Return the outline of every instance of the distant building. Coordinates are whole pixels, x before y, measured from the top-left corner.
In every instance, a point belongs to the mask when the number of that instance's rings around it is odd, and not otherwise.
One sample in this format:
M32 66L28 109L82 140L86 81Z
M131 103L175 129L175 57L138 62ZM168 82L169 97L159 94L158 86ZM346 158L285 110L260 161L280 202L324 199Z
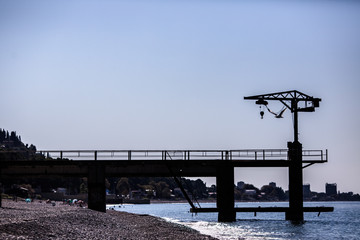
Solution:
M141 190L131 190L129 195L130 199L141 199L144 195L143 191Z
M242 181L238 182L237 183L237 188L240 189L244 189L245 183Z
M270 182L269 185L270 186L274 188L276 188L276 183L274 182Z
M306 198L311 196L310 184L304 184L303 187L303 196Z
M216 187L217 186L213 184L213 185L210 186L212 187L207 187L207 191L208 193L212 192L216 192L217 191Z
M250 196L255 196L257 194L256 190L252 189L249 189L245 190L245 195Z
M215 192L208 192L209 198L216 198L217 197L217 193Z
M325 185L326 191L326 195L330 196L332 195L336 195L337 193L337 184L335 183L326 183L326 187Z

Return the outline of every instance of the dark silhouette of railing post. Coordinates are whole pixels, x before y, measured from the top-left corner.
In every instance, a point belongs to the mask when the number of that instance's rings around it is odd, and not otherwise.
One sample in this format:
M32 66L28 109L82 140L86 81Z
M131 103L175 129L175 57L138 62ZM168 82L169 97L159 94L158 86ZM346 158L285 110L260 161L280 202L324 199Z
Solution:
M229 165L222 165L217 168L216 182L217 190L217 207L219 211L218 216L218 222L231 222L236 220L236 213L234 207L234 167Z
M304 221L303 206L303 184L302 161L302 144L298 142L288 142L289 160L290 163L289 168L289 210L286 214L286 220L297 221Z
M88 167L88 208L94 210L102 212L106 212L106 199L105 178L105 166L100 164L93 164Z

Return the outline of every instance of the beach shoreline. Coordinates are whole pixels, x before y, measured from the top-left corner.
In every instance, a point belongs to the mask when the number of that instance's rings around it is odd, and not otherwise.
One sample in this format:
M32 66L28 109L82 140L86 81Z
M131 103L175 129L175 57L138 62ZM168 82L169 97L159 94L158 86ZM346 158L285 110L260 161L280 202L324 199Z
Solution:
M19 201L3 200L0 210L0 239L202 239L207 239L212 240L216 238L201 234L195 230L179 224L168 222L160 218L148 215L140 215L124 212L109 210L105 213L94 211L89 209L76 206L70 206L57 201L54 206L43 201L37 201L30 203L23 201Z

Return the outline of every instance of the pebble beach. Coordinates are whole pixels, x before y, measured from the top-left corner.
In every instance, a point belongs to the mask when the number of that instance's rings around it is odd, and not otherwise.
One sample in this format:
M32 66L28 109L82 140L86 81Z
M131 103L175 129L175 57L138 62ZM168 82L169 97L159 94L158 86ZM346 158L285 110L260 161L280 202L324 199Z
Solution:
M128 213L109 210L106 213L98 212L85 208L75 206L71 206L58 202L54 205L43 202L37 201L29 203L22 201L3 200L0 210L0 239L145 239L196 239L203 240L207 239L211 240L216 238L201 234L195 230L181 225L168 222L160 218L147 215L139 215Z

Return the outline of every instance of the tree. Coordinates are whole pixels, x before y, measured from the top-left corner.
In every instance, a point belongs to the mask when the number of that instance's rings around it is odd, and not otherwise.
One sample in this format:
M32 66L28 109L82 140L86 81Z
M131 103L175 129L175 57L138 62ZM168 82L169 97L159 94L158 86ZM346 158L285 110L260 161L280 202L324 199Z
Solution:
M163 199L164 198L170 198L171 194L171 192L169 188L167 187L166 187L162 190L161 194Z
M118 182L116 188L117 192L122 195L128 195L130 191L130 187L128 178L121 178Z
M166 182L162 181L156 183L156 182L153 181L149 184L153 185L154 188L156 192L156 196L159 198L169 198L171 193L170 190L169 186Z
M242 193L239 189L235 188L234 191L234 198L237 200L241 200L242 198Z
M37 151L36 146L32 144L31 144L29 148L30 151L35 152Z
M0 142L4 141L6 136L5 130L1 129L0 130Z
M88 191L87 184L85 184L84 182L80 184L80 193L83 194L88 193Z
M191 183L193 190L193 194L198 198L203 198L207 196L207 191L206 184L200 179L195 180L197 181L191 181Z
M106 177L105 181L105 185L106 189L110 189L110 183Z
M16 142L18 140L16 134L16 132L12 131L10 134L10 140Z
M274 189L274 187L269 185L264 185L263 187L262 185L261 192L263 192L266 194L264 195L269 195Z
M270 196L275 196L279 199L277 200L286 200L287 198L285 193L281 187L276 187L270 194Z
M244 189L252 190L252 189L257 191L257 192L260 190L253 185L251 184L245 184L244 187Z

